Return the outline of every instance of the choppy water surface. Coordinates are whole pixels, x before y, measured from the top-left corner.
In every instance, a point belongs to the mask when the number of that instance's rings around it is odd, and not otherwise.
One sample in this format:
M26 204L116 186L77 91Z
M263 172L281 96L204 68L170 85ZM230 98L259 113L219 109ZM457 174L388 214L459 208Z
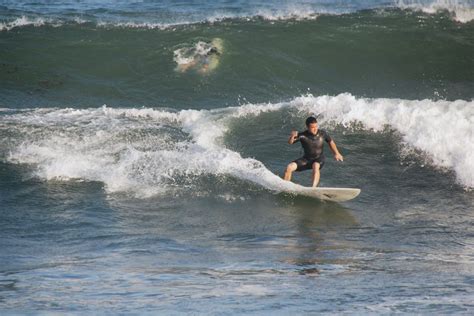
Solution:
M272 3L240 1L203 3L86 1L81 3L0 1L0 310L4 313L53 312L146 313L277 314L326 312L387 313L471 313L474 309L474 108L473 9L470 1L376 1ZM302 130L305 117L318 114L321 126L334 138L346 161L335 163L326 147L327 163L322 172L321 185L362 188L359 198L343 204L323 202L282 193L286 183L279 177L288 162L302 155L299 146L286 144L291 128ZM295 181L309 186L310 173L295 174Z

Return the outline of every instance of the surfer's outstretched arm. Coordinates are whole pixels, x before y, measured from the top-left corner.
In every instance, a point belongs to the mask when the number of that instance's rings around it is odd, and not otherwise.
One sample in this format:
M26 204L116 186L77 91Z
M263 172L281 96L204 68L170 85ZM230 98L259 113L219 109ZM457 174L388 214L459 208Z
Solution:
M329 143L329 146L334 156L335 160L339 161L343 161L343 157L339 152L335 143L332 139Z

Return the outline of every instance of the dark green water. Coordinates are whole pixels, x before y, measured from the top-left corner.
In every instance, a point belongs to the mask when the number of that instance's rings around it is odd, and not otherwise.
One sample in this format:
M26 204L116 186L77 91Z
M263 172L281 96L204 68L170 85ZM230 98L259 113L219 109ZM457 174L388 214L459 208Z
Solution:
M432 16L411 12L395 10L379 12L370 11L338 16L322 16L310 21L280 21L272 22L256 19L249 22L239 20L179 26L163 30L158 29L115 27L99 27L90 23L39 27L27 26L0 33L1 82L2 107L41 107L60 106L87 107L105 104L116 106L161 106L177 108L211 108L237 104L243 97L249 102L272 102L286 100L310 91L319 95L349 92L358 96L415 99L471 99L473 89L474 47L472 23L462 24L455 22L446 13ZM177 71L172 52L184 46L192 47L200 41L209 42L216 38L222 39L223 45L218 67L204 76L192 69L184 73Z
M396 8L387 3L356 1L338 3L317 1L295 8L279 3L262 13L266 3L244 1L183 4L172 2L34 3L3 1L0 5L0 157L0 311L4 313L89 313L241 314L388 313L469 313L473 312L474 259L474 103L474 23L460 20L461 6L431 14ZM287 163L303 154L299 146L286 144L291 129L303 130L307 115L318 115L320 125L333 137L345 160L337 163L326 146L327 163L322 171L321 186L362 188L361 196L339 205L284 193L285 183L280 177ZM296 173L295 182L309 186L311 173Z

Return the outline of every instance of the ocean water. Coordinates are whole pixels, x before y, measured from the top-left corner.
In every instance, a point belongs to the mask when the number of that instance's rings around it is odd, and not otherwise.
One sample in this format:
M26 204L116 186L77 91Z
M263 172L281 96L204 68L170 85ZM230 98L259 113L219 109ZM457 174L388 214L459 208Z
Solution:
M355 313L471 314L474 308L474 2L458 0L394 1L149 1L0 1L0 310L1 314L48 313L278 314ZM321 186L362 188L359 198L343 203L325 202L284 193L285 182L280 178L287 163L302 154L299 145L286 144L291 129L303 130L307 115L317 115L321 126L332 136L344 157L344 163L334 161L327 146ZM310 185L310 173L294 173L294 182Z

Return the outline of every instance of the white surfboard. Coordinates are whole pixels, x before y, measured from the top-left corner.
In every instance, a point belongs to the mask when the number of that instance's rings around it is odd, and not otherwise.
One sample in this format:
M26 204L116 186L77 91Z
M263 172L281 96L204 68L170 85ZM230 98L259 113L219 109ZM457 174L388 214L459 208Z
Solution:
M320 187L307 187L296 184L283 191L290 193L298 195L306 196L323 200L327 201L342 202L347 201L355 198L360 194L361 190L356 188L342 188Z

